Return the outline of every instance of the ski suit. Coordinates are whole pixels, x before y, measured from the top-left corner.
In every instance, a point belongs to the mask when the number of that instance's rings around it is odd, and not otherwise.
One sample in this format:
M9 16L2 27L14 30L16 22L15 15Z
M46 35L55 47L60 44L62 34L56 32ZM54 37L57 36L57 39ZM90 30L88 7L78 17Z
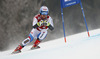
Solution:
M53 30L54 29L53 22L52 18L48 15L46 19L45 20L50 23L50 26L40 25L42 26L37 26L38 21L39 22L43 20L41 18L39 13L38 15L36 15L33 19L33 28L30 33L28 37L29 38L27 38L23 41L22 41L21 45L24 46L25 46L29 43L33 41L36 37L37 38L41 41L46 38L48 32L47 31L48 29Z

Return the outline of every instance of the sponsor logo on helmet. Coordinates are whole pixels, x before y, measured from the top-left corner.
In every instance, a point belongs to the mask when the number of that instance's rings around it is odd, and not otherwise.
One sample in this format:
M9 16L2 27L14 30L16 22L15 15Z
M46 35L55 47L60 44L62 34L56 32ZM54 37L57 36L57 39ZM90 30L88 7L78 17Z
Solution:
M47 9L43 9L43 11L47 11Z

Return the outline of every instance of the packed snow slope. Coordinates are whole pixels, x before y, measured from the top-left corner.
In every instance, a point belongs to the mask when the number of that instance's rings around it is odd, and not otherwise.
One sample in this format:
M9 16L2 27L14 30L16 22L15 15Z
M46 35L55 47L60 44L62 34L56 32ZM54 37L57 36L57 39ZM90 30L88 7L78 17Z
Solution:
M3 52L0 52L0 59L100 59L100 29L97 29L95 30L90 31L90 33L91 37L88 37L87 32L85 32L73 35L67 37L67 43L65 43L63 38L61 38L54 40L43 43L42 43L38 46L42 47L40 49L30 50L31 46L26 46L26 47L22 49L22 53L16 54L11 54L11 52L15 49Z

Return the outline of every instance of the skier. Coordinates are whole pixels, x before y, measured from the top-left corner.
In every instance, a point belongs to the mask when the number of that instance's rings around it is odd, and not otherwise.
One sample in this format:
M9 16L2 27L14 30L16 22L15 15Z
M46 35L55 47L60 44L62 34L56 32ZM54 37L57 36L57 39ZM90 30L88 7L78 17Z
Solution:
M50 29L52 31L54 29L53 22L52 18L48 15L49 11L47 7L45 6L43 6L41 7L39 12L41 13L37 15L33 18L33 28L28 37L29 38L27 38L23 41L22 42L19 46L18 44L18 47L12 52L15 53L20 53L22 48L26 46L26 45L34 40L34 38L37 38L35 42L34 41L33 45L31 49L37 48L41 48L38 46L41 41L44 40L47 35L47 30Z

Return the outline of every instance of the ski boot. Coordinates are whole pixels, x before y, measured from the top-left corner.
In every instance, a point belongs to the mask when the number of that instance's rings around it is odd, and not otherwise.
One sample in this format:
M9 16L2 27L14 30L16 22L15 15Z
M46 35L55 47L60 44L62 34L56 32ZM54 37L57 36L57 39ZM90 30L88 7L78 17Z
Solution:
M34 43L31 49L31 50L40 48L41 47L37 45L41 42L37 39Z
M25 47L20 45L11 53L13 54L20 53L22 48Z

